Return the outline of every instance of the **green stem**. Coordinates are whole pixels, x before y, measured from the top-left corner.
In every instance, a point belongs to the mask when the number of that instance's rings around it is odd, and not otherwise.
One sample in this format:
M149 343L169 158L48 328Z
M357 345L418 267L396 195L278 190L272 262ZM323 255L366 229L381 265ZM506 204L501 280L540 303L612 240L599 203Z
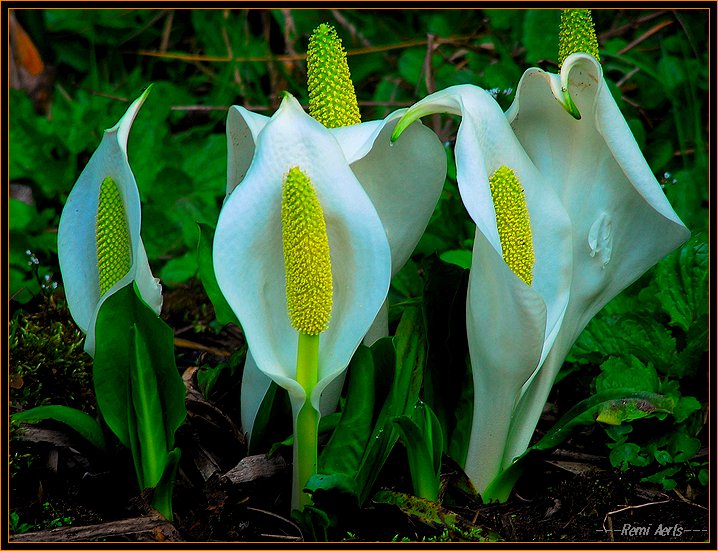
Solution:
M310 396L318 380L319 335L311 335L299 333L298 345L296 379L305 391L306 399L298 414L296 422L294 445L294 482L292 506L301 509L311 501L309 495L302 491L310 477L317 472L318 434L319 412L312 406Z

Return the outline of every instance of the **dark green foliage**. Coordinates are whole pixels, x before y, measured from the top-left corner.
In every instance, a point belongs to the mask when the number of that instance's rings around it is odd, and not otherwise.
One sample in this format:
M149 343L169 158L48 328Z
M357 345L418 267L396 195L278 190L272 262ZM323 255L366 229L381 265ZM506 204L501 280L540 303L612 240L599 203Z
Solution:
M226 157L225 117L228 105L239 104L271 116L284 89L307 105L306 64L303 57L311 31L323 21L335 25L346 49L363 120L372 120L409 105L430 92L456 84L473 83L491 91L504 109L511 104L519 78L532 64L555 72L559 10L462 9L390 10L150 10L18 10L16 15L37 45L46 64L56 68L48 112L39 111L24 90L9 91L9 278L12 307L23 308L10 322L10 395L13 411L49 404L72 406L95 416L89 357L82 351L82 338L65 309L54 306L56 284L61 284L57 262L56 231L63 203L106 128L115 123L134 96L152 81L155 87L133 127L128 150L142 199L142 233L152 271L169 290L198 277L207 291L219 326L236 321L212 284L211 236L225 193ZM695 236L601 311L580 336L561 373L559 385L573 385L592 408L590 415L573 417L605 428L605 452L612 465L667 488L707 484L705 412L707 399L708 207L708 20L703 10L595 10L594 14L604 75L649 164L674 208ZM351 368L368 375L358 387L374 386L373 400L362 404L359 390L346 394L342 416L321 460L333 474L315 483L316 500L337 498L319 488L337 489L338 498L357 492L337 465L342 431L358 432L376 443L363 458L361 501L368 500L372 484L399 435L391 419L411 413L423 377L422 399L430 406L443 430L443 451L461 464L466 452L472 399L464 333L465 268L470 265L474 231L458 192L452 147L459 121L458 117L424 118L446 144L448 175L440 200L412 259L392 281L389 309L392 328L408 306L424 304L429 347L416 343L381 341L369 352L359 352ZM273 385L256 421L251 453L262 453L291 430L286 392ZM206 398L238 376L246 353L243 349L221 365L203 365L196 378ZM312 527L315 539L325 539L335 526L330 508L307 508L303 525ZM13 473L33 460L21 451L10 456ZM414 368L402 371L400 384L392 377L403 353ZM17 514L10 522L18 533L28 528ZM569 433L561 423L545 436ZM357 464L358 448L346 452L352 465ZM171 456L166 474L176 467L176 456ZM330 431L337 417L322 426Z
M706 479L707 458L693 460L701 445L700 437L704 434L704 404L707 399L704 367L708 357L708 266L706 234L697 233L679 250L672 253L625 293L615 299L591 321L576 343L568 359L573 364L600 365L600 370L593 383L596 393L617 389L633 392L650 392L662 394L674 403L669 415L657 413L647 416L655 419L652 423L620 424L606 428L611 465L622 470L638 467L646 474L644 480L661 484L666 489L672 489L680 482L696 482L704 486Z

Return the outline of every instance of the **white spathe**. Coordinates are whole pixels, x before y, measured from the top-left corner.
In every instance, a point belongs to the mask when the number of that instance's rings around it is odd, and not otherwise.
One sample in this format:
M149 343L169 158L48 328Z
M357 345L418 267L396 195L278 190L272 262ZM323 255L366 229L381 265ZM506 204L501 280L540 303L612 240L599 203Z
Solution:
M528 156L514 134L502 110L490 94L475 86L461 84L430 95L409 108L407 122L428 114L448 113L462 116L455 147L457 179L463 203L476 225L476 230L467 298L467 331L474 383L474 417L465 468L467 474L480 492L500 473L513 411L523 386L541 365L552 345L561 326L568 301L571 278L571 231L569 219L556 193ZM489 183L490 176L503 165L512 169L523 186L530 218L535 257L532 286L516 276L503 259Z
M536 68L527 70L519 84L515 101L501 121L495 104L484 91L472 86L457 86L435 93L413 106L398 127L430 113L445 112L462 115L456 143L457 178L464 203L477 228L467 301L467 330L475 387L475 408L466 471L481 493L505 467L526 450L556 376L570 347L591 318L610 300L662 258L689 238L689 232L671 207L635 141L604 80L599 62L587 54L573 54L566 59L558 76ZM533 284L527 287L498 259L500 251L486 178L501 164L514 169L526 192L536 255ZM542 333L542 303L546 310L546 325Z
M573 343L590 320L603 306L662 258L687 240L690 234L673 209L647 163L607 86L599 62L588 54L578 53L570 55L563 63L560 74L552 74L536 68L528 69L520 80L515 99L506 115L523 147L559 197L571 220L573 261L570 297L565 317L553 347L542 368L524 389L521 401L516 412L504 460L505 467L526 449L556 376ZM567 90L581 116L578 121L565 110L563 90Z
M371 200L382 222L391 250L392 276L398 272L407 261L427 226L443 187L446 171L446 152L438 138L430 129L417 122L406 130L401 142L391 143L390 136L398 120L406 110L399 110L382 119L328 130L338 143L349 166ZM258 136L270 119L239 106L232 106L229 110L227 121L228 166L226 191L228 198L237 187L241 187L256 151ZM258 370L250 348L244 368L241 397L241 413L243 429L250 434L259 408L271 381ZM322 412L326 414L334 410L341 390L343 379L341 374L325 391L321 403ZM388 334L386 304L367 333L365 344L370 345L377 339Z
M58 229L58 257L66 298L71 315L81 330L86 334L85 351L93 357L95 349L95 324L99 309L108 296L134 281L137 285L143 299L158 315L162 305L162 292L159 280L152 275L143 243L140 236L141 222L140 198L135 178L128 161L127 150L128 137L133 121L149 92L149 86L142 95L132 103L118 123L105 131L100 144L76 182L62 211ZM129 232L131 255L131 266L128 272L104 294L100 296L96 233L96 220L101 182L110 176L118 187L124 206Z
M294 98L287 93L277 113L257 132L254 154L243 179L226 200L219 217L213 247L214 270L220 288L242 325L253 360L259 370L288 391L295 416L307 398L318 411L320 397L324 389L343 372L379 310L388 291L391 272L391 255L386 235L374 206L349 166L339 144L330 131L306 114ZM310 178L324 213L329 243L334 284L332 317L326 330L320 335L318 381L311 396L307 397L296 379L296 368L298 333L291 325L287 312L285 270L282 243L281 205L282 185L285 176L292 167L297 167Z

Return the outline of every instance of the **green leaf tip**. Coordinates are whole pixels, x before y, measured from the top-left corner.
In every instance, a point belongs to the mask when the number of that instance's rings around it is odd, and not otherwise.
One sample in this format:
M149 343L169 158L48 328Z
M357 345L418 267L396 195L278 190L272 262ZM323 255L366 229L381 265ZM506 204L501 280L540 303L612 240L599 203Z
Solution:
M589 54L598 60L600 60L598 49L598 44L593 21L590 9L562 9L559 36L559 43L558 66L561 67L566 58L572 54L581 52Z
M402 133L414 122L422 117L426 113L414 106L407 111L399 120L394 129L391 136L390 141L392 143L396 142Z
M568 88L563 90L564 102L564 108L574 119L579 120L581 119L581 115L579 109L575 104L569 93Z
M151 91L154 85L154 83L149 83L142 93L138 99L143 103Z
M310 36L307 57L309 104L310 115L328 128L334 128L358 124L361 120L357 100L348 65L346 53L336 31L331 25L325 23L318 26Z

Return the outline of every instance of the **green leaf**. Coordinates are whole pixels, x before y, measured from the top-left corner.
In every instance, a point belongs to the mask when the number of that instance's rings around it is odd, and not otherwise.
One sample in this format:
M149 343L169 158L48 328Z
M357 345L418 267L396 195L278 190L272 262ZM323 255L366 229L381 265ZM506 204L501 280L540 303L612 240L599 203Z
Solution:
M423 404L419 403L413 419L405 415L397 417L393 420L399 431L399 435L406 449L414 491L417 496L432 501L436 501L440 487L440 477L441 455L443 446L440 424L431 410Z
M637 444L631 443L618 444L609 454L609 460L614 467L620 468L621 471L625 471L632 466L645 466L650 463L650 459L641 454L641 448Z
M657 287L656 295L665 311L670 315L672 325L677 326L687 333L691 327L698 319L707 314L708 300L708 247L704 235L696 235L682 247L670 255L657 265L654 282Z
M610 358L601 365L601 369L602 373L596 378L596 389L599 393L605 391L618 388L629 389L635 391L654 392L658 392L659 382L658 375L653 367L644 365L635 356L629 355L626 359L620 358Z
M39 216L39 214L35 206L26 203L14 198L10 198L9 205L9 229L15 231L27 231L33 224Z
M173 521L173 514L172 499L177 471L181 454L181 450L174 448L168 455L165 467L161 477L155 488L152 500L152 506L161 513L164 518L171 522Z
M182 256L170 259L160 271L160 279L165 283L169 285L176 285L184 282L193 277L197 271L197 256L191 252L187 252Z
M441 253L439 257L441 260L447 263L452 264L464 269L470 269L472 262L472 251L463 249L459 250L451 250Z
M496 501L505 502L508 498L511 491L525 469L528 461L538 452L553 449L570 436L576 426L593 424L601 411L612 408L619 410L621 406L634 402L649 404L640 407L646 408L651 407L655 410L665 409L672 401L662 395L642 392L628 392L624 389L612 389L591 396L581 401L564 414L538 442L529 448L491 482L482 495L484 502ZM641 409L635 406L636 411ZM621 454L619 450L616 457Z
M209 365L201 365L196 374L198 387L206 399L208 400L218 382L222 379L225 374L228 379L227 386L231 385L231 380L240 370L240 366L245 360L247 350L246 345L239 350L233 353L228 360L221 362L215 366Z
M663 86L670 90L676 88L682 84L686 80L685 67L685 61L673 56L669 55L665 54L661 56L658 62L657 69L662 81Z
M404 414L410 414L418 398L422 382L427 350L426 336L422 309L418 307L406 308L393 340L396 353L396 370L391 400L387 400L392 417Z
M135 323L130 331L130 346L135 352L134 357L130 355L130 392L136 423L138 450L143 478L143 486L148 487L154 487L159 482L168 460L168 449L167 436L162 423L163 414L157 379L150 363L151 351L146 339Z
M291 405L287 391L272 381L261 403L255 418L250 440L248 453L257 454L271 445L272 447L268 455L273 455L276 444L272 445L276 440L276 435L292 433L292 422ZM293 442L293 437L291 437L289 445Z
M601 405L601 406L595 421L606 424L616 426L628 421L644 418L656 413L669 413L673 411L674 403L670 397L666 397L662 395L650 393L640 393L640 396L633 396L625 398L610 400Z
M438 419L429 406L422 401L418 401L415 406L412 418L413 422L417 425L422 436L427 444L427 448L433 460L433 468L438 478L440 472L444 447L443 440L443 432Z
M49 419L61 422L65 424L77 432L98 449L105 451L106 447L105 438L100 425L97 420L86 413L76 409L60 405L47 405L35 407L31 409L13 414L12 419L17 421L26 422L34 422Z
M165 468L168 451L174 447L174 434L185 418L185 387L174 362L174 333L141 298L135 284L120 289L106 299L99 311L96 326L96 349L93 367L93 378L98 406L107 424L125 446L132 449L140 482L146 488L156 484Z
M680 423L684 421L693 413L702 409L702 407L699 401L695 398L690 396L681 397L673 410L673 415L677 423Z
M691 459L700 449L702 443L698 439L688 435L684 432L676 431L673 435L669 443L669 451L673 457L673 459L676 463L685 462Z
M318 463L318 472L332 474L340 473L352 476L357 472L373 429L375 385L373 357L369 348L360 345L352 359L348 369L349 375L348 388L346 400L339 422L326 446L322 451Z
M492 9L483 9L483 13L489 20L491 27L497 30L507 31L521 24L522 19L526 12L522 10Z
M222 325L233 323L239 326L239 322L236 316L227 302L218 285L214 272L212 252L212 247L215 229L207 224L201 223L197 223L199 230L199 238L197 252L199 276L203 286L215 310L215 315L218 322Z
M358 490L353 475L340 472L330 473L331 474L321 473L312 475L305 486L305 491L308 491L312 496L312 503L316 506L326 511L355 511L359 509L358 494Z
M648 482L658 484L662 486L664 490L669 491L676 487L676 481L671 478L680 471L680 467L673 466L665 469L661 470L654 474L641 479L642 482Z
M420 307L407 307L404 312L392 342L395 350L395 369L392 385L378 417L367 449L356 477L358 487L360 494L360 505L365 502L380 471L398 438L398 433L392 419L402 415L410 415L419 395L426 358L426 336L424 328L423 314ZM386 347L386 339L381 339L372 347L377 373L386 372L381 366L391 355Z
M658 449L654 451L654 457L657 462L661 465L665 465L672 462L673 458L669 452L665 450L658 450Z

